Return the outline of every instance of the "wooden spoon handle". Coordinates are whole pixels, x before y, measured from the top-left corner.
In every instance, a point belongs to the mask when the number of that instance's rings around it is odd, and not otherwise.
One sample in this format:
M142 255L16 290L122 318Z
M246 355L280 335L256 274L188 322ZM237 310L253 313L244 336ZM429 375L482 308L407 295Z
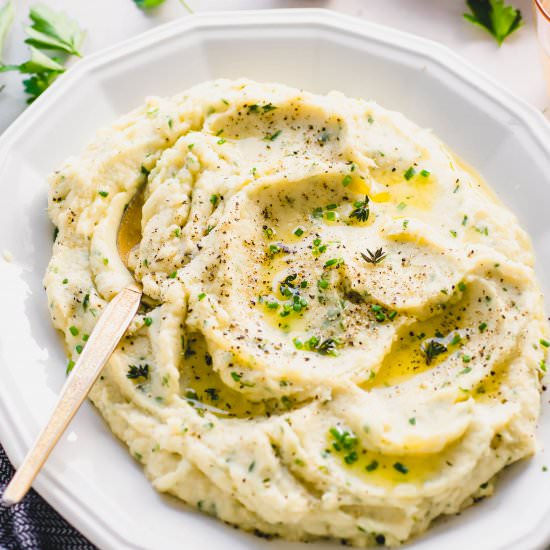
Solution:
M122 289L107 306L97 323L71 373L63 387L60 396L49 421L38 436L34 444L27 454L23 462L6 488L2 497L3 502L8 505L16 504L25 496L39 471L85 398L131 322L138 308L141 297L141 291L135 287L129 287Z

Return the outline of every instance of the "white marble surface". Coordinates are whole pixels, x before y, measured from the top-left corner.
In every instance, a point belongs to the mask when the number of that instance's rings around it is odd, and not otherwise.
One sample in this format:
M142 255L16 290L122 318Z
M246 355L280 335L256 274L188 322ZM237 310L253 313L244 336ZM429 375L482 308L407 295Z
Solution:
M543 78L533 20L532 0L507 0L521 9L525 19L525 25L499 48L495 41L483 31L466 22L462 17L466 3L461 0L308 0L188 0L188 4L197 12L225 9L229 10L301 7L322 7L355 15L385 25L441 42L469 60L513 92L545 113L550 104ZM83 50L85 55L103 48L175 18L189 16L178 0L166 0L163 6L146 14L137 8L132 0L45 0L49 6L63 10L74 17L89 32ZM0 74L0 84L6 84L0 95L0 133L26 106L20 74ZM37 0L17 0L17 16L5 50L6 62L15 63L24 61L28 54L24 41L24 26L28 20L28 7Z

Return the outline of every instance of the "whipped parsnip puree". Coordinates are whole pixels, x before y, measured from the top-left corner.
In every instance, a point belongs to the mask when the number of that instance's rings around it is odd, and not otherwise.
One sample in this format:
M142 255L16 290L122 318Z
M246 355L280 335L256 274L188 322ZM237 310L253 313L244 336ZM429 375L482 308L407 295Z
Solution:
M334 92L323 97L277 84L222 80L204 83L170 99L148 98L147 103L100 132L79 157L69 159L51 178L49 213L59 232L45 280L53 323L65 336L72 367L107 302L135 277L145 291L142 308L91 393L91 399L156 487L243 529L295 539L333 537L359 545L395 545L426 529L436 516L455 513L493 490L494 475L507 465L533 453L548 333L529 240L512 214L433 135L396 112ZM142 239L128 255L132 274L123 265L115 243L123 210L143 186Z

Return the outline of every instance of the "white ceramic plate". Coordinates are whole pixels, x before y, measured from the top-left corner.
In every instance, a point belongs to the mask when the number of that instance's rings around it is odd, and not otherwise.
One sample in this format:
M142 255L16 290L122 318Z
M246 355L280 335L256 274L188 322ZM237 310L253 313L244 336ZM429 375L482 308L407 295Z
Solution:
M65 158L82 150L97 128L142 103L145 95L170 95L209 78L245 76L262 81L275 81L323 93L335 88L349 95L373 99L387 107L401 111L421 125L432 128L452 149L481 172L530 233L537 251L539 272L546 295L550 298L550 181L550 128L541 115L488 80L485 76L439 45L360 20L317 9L207 14L184 18L81 61L11 126L0 139L0 249L13 252L13 263L0 261L0 294L4 312L0 316L0 438L14 464L18 465L51 410L63 382L66 361L60 341L51 325L41 280L50 255L53 230L46 216L46 175ZM155 492L125 448L113 437L92 406L85 404L35 483L37 490L76 527L102 548L150 548L309 549L313 546L261 540L199 514ZM510 467L501 477L496 494L460 515L438 523L427 535L409 544L410 548L426 550L474 548L478 550L543 549L550 539L550 473L541 470L550 460L544 448L535 458ZM538 436L543 446L550 447L550 407L546 395Z

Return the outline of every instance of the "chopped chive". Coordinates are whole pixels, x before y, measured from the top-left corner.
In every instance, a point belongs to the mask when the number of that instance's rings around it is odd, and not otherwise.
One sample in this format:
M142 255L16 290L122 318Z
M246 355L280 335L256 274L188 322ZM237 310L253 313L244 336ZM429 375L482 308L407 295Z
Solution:
M109 192L105 191L98 191L98 194L103 197L107 197L109 194Z
M455 345L459 343L461 340L461 336L459 334L455 334L453 337L453 339L451 341L451 345Z
M483 322L479 324L479 331L483 333L487 328L487 323Z
M72 360L69 360L66 369L66 373L67 375L72 371L75 364L76 363Z
M366 471L371 472L377 469L379 465L379 462L376 460L374 460L371 462L365 467Z
M540 344L544 347L550 347L550 342L544 339L540 339Z
M399 472L403 474L407 474L409 470L408 469L405 465L399 462L397 462L393 464L394 469Z
M302 236L304 232L303 229L299 228L298 228L294 231L294 235L298 236L298 237Z
M349 186L352 182L352 178L350 175L346 175L342 180L342 185L345 187Z
M430 176L430 171L424 169L420 171L420 174L421 176L426 178Z
M326 261L324 265L324 268L326 268L334 266L338 267L344 263L343 259L341 258L334 258Z
M324 279L319 279L317 283L317 284L319 288L324 290L324 289L328 288L329 284L328 280Z
M201 301L206 297L206 294L204 293L200 293L198 296L198 300Z
M72 326L68 328L70 332L73 336L77 336L79 333L78 327Z
M267 140L271 141L275 141L279 136L282 132L282 130L278 130L266 138Z
M413 177L416 173L416 171L411 165L404 173L404 178L408 181L413 178Z

